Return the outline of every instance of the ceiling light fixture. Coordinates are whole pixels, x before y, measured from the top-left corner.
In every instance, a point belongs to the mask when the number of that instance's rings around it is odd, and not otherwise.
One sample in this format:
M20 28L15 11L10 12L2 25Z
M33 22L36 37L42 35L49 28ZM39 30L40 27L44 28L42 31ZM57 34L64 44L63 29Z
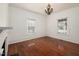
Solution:
M53 11L53 9L49 3L45 9L45 11L49 16Z

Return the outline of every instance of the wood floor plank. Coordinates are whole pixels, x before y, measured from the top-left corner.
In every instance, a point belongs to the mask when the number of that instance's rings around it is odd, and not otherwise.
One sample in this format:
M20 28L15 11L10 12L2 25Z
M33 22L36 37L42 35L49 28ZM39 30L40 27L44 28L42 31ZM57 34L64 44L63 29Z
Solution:
M42 38L38 38L30 40L17 43L9 45L8 51L8 55L13 55L18 54L20 56L79 56L79 44L77 44L69 42L54 38L48 37L40 37Z

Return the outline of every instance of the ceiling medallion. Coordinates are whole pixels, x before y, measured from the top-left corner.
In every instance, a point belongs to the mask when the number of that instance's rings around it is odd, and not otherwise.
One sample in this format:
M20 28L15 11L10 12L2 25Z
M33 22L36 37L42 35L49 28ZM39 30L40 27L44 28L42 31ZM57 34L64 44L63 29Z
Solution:
M53 11L53 9L49 3L45 9L45 11L49 16Z

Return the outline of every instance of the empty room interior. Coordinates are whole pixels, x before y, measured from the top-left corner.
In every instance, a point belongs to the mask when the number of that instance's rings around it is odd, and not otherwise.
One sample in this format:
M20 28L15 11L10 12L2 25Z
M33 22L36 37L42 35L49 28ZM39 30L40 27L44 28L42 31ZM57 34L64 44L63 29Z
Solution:
M3 56L79 56L79 3L0 3L0 55Z

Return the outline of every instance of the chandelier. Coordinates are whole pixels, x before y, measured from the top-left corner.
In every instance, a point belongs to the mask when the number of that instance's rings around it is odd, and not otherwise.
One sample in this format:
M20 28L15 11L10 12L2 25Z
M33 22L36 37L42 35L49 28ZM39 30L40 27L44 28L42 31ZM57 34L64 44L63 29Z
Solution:
M49 3L45 9L45 11L49 16L53 11L53 9Z

